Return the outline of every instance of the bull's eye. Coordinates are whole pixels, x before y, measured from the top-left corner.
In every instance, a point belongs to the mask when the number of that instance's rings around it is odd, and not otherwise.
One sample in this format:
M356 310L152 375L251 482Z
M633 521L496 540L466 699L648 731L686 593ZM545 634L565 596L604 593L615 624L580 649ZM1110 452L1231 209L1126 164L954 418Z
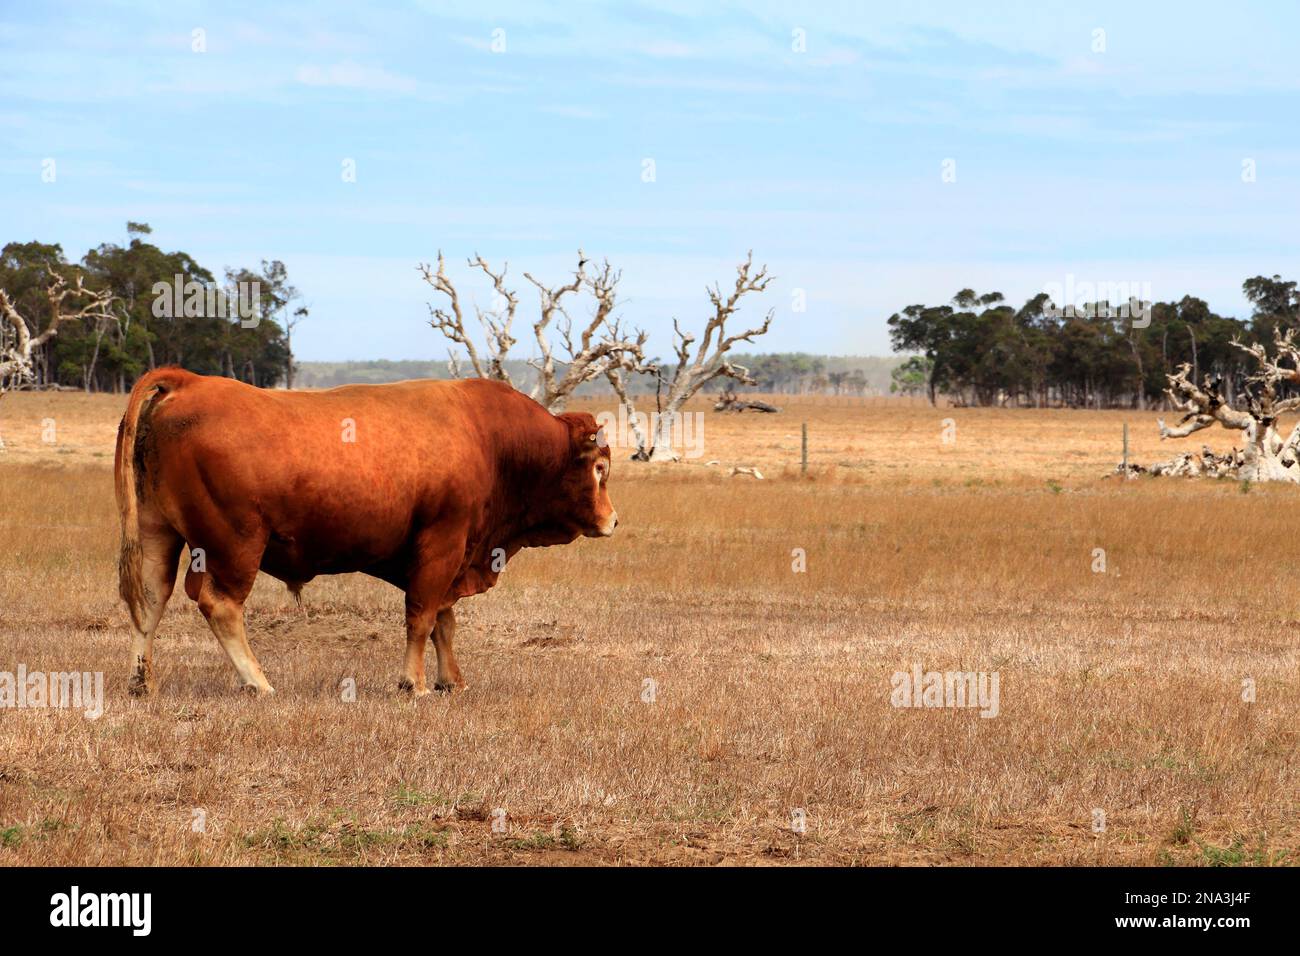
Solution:
M589 441L594 442L598 441L597 440L597 435L593 434L589 437Z

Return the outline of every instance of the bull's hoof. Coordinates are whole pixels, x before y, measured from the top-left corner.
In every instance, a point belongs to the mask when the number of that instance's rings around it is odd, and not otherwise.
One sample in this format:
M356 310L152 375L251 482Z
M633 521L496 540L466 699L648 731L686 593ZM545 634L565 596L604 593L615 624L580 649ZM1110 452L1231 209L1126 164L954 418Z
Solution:
M398 681L398 690L407 693L416 698L427 696L430 692L427 687L416 688L413 682L409 679L404 677Z

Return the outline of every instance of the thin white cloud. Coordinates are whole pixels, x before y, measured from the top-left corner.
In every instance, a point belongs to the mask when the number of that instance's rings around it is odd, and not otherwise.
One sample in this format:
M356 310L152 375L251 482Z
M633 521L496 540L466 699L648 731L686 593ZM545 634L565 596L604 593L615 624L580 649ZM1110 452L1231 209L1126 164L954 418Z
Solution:
M656 41L643 45L639 50L650 57L679 59L692 57L698 55L694 48L684 43L669 41Z
M454 41L459 44L482 52L489 52L491 48L490 38L475 36L461 35L453 37Z
M365 66L349 61L345 61L327 66L309 65L300 66L295 73L295 79L302 84L318 87L330 87L379 92L401 93L406 94L414 93L418 87L417 82L410 78L397 75L381 68Z
M591 121L605 118L605 114L601 112L584 107L569 105L552 105L542 107L541 111L547 113L572 119Z

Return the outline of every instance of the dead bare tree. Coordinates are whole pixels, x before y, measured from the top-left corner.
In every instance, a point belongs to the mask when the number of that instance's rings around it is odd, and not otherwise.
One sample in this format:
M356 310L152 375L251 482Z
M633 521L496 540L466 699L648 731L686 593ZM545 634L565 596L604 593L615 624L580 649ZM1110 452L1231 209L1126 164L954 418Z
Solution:
M561 412L578 386L603 376L612 366L636 366L644 363L645 333L636 330L626 334L614 314L621 275L606 262L594 274L587 274L588 261L580 249L572 281L551 288L527 272L523 275L539 292L539 315L533 326L538 355L528 361L537 374L529 394L552 412ZM505 361L516 341L511 331L519 303L516 294L505 284L506 268L497 273L478 255L467 264L482 271L492 282L497 303L489 311L474 307L485 333L488 359L485 364L465 326L458 292L446 273L441 251L436 272L427 265L419 266L424 280L447 298L450 312L430 306L431 326L464 350L474 376L513 383ZM565 307L565 298L579 293L586 288L595 299L594 313L575 333L574 324ZM454 377L461 376L459 357L450 349L449 367ZM550 333L555 333L568 356L556 359Z
M1233 345L1254 358L1258 369L1247 377L1241 394L1247 407L1237 410L1225 397L1225 382L1206 374L1200 387L1193 382L1191 365L1184 363L1169 378L1166 393L1174 407L1186 413L1174 428L1167 427L1163 420L1158 420L1161 439L1182 438L1216 424L1242 433L1243 448L1220 456L1204 448L1200 457L1187 453L1148 469L1130 468L1130 474L1148 471L1154 474L1228 476L1251 481L1300 481L1300 423L1283 439L1276 427L1281 415L1300 409L1300 397L1279 398L1279 385L1300 383L1300 349L1295 342L1295 329L1274 330L1274 356L1260 343L1248 345L1234 340Z
M41 352L67 323L90 320L101 330L105 323L119 321L111 308L116 299L109 290L96 291L85 288L83 275L79 272L75 274L75 284L69 286L67 278L47 265L49 281L44 292L50 315L49 324L38 330L37 323L22 316L7 293L0 288L0 397L9 389L26 385L36 380L36 362ZM5 448L0 440L0 451Z
M568 399L580 385L598 378L615 368L645 366L646 333L637 329L625 334L618 317L613 316L621 273L612 269L607 259L593 275L586 275L587 261L579 249L579 262L573 283L554 289L547 288L530 274L525 275L539 290L541 313L534 327L540 357L529 362L538 373L535 397L552 412L562 411ZM584 284L596 301L596 307L591 317L578 333L578 342L574 341L572 320L562 308L561 299L564 294L578 290ZM556 327L567 354L562 375L557 374L547 332L557 312L562 316Z
M764 292L771 280L765 267L753 268L752 251L738 268L734 286L725 296L719 284L707 290L713 310L699 341L674 320L676 363L667 377L659 364L645 357L647 334L639 330L625 331L617 315L617 290L622 275L607 262L589 272L590 262L580 248L572 278L562 285L550 286L526 272L524 276L539 292L539 313L532 326L537 354L527 362L537 372L530 394L552 412L562 411L575 391L585 383L605 377L626 409L638 460L676 460L672 438L686 401L719 377L750 385L755 384L747 369L728 360L728 354L738 342L749 342L768 331L774 314L770 310L760 325L729 335L726 326L747 294ZM459 293L446 272L444 258L439 251L436 270L427 264L418 267L425 281L447 300L445 308L430 306L430 324L464 354L474 376L512 382L505 361L516 342L512 330L518 306L516 294L505 285L506 268L497 274L478 254L467 264L482 271L491 281L497 296L494 309L475 309L486 338L486 362L466 327ZM657 380L655 417L651 421L634 407L630 384L636 375L653 375ZM576 326L566 308L566 304L585 290L596 303L590 318ZM462 371L457 349L449 350L451 373L458 378Z
M115 322L118 317L110 310L115 298L110 291L95 291L84 288L84 277L77 272L74 285L69 287L67 278L47 266L50 280L45 290L50 316L49 324L42 330L37 331L36 324L21 316L7 293L0 288L0 318L3 322L3 333L0 337L0 391L28 383L35 379L35 363L39 352L57 335L63 324L86 320ZM80 299L85 299L86 303L78 307L74 304Z
M67 278L48 266L49 282L44 292L48 304L50 319L46 327L38 332L37 323L21 316L7 293L0 288L0 393L7 388L19 387L35 380L35 366L39 353L58 333L61 327L67 323L90 320L96 323L118 321L111 308L115 300L110 290L96 291L85 288L83 275L76 273L74 285L69 286ZM77 300L85 300L84 304L77 306Z
M466 330L458 292L446 274L444 257L440 249L437 256L437 270L433 271L428 263L422 263L417 267L425 282L447 297L451 312L429 306L431 327L443 334L448 340L464 349L475 377L511 381L505 365L506 354L515 341L510 332L518 299L504 290L505 269L495 275L480 255L466 262L472 267L478 268L491 278L498 293L504 296L504 305L488 311L475 306L476 314L487 335L488 365L484 365L472 338ZM461 377L460 359L453 349L449 349L449 369L453 377Z
M692 351L696 338L674 321L676 364L671 370L671 378L665 379L663 370L647 364L625 370L622 366L612 366L607 376L620 400L627 406L638 445L634 459L654 461L675 460L679 457L672 444L672 435L686 402L710 381L725 377L741 384L755 385L748 369L728 360L727 354L739 342L749 342L768 331L775 312L769 309L760 325L732 335L727 334L726 323L738 310L743 297L751 293L762 293L771 281L765 266L753 269L752 250L738 267L734 287L725 298L719 284L707 290L714 311L705 326L700 344ZM650 371L659 377L660 387L656 393L656 417L648 434L643 417L635 411L627 387L626 372Z

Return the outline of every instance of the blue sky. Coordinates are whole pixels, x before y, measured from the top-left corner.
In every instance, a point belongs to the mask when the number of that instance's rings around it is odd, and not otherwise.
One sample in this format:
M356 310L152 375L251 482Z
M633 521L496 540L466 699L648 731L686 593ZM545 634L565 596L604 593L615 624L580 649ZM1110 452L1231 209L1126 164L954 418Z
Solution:
M159 246L188 251L213 270L280 257L313 310L294 338L299 359L443 358L445 346L425 323L431 295L414 268L443 249L466 298L490 299L462 262L475 252L509 264L520 285L522 321L536 310L522 271L560 282L579 247L624 269L622 316L650 331L654 352L667 354L672 316L697 324L707 312L706 283L729 280L747 248L779 278L750 311L777 310L767 349L885 355L887 315L912 302L940 302L965 285L1021 301L1072 274L1077 281L1146 282L1157 300L1195 293L1226 314L1246 315L1241 280L1258 272L1300 278L1300 76L1295 52L1300 6L1287 3L993 3L784 4L760 2L302 4L156 2L78 4L0 2L0 240L58 241L74 259L102 240L123 241L126 219L149 221ZM56 160L56 181L42 182L42 161ZM791 311L796 288L806 292L807 312ZM343 181L343 160L356 161L356 182ZM193 52L193 30L203 29L207 52ZM643 182L643 160L655 161L655 182ZM1242 182L1245 160L1254 161L1255 182ZM947 159L955 160L955 183L941 176Z

